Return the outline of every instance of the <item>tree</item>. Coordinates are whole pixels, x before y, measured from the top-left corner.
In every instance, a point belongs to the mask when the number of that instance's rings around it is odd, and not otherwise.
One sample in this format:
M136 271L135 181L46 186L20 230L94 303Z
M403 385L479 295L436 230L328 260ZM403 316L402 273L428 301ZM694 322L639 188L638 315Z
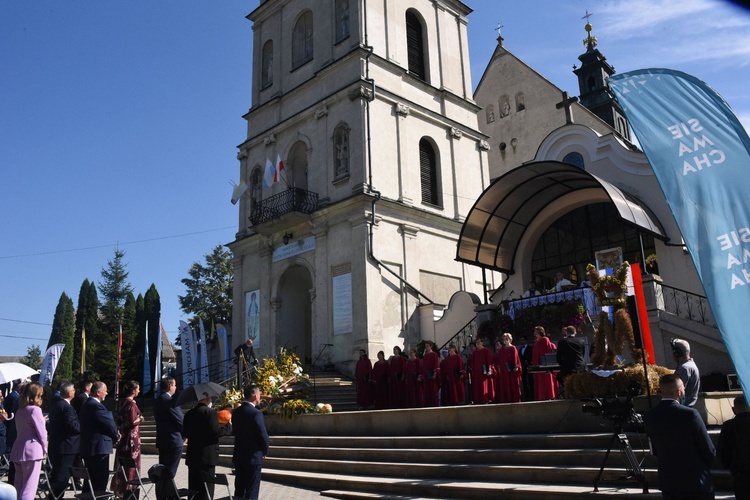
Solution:
M40 370L42 365L42 353L39 345L32 345L27 348L27 354L22 358L20 362L25 365L26 365L35 370Z
M218 323L231 324L233 289L233 268L231 260L231 252L218 244L210 254L205 254L205 265L194 261L188 272L189 277L180 281L186 286L187 292L184 296L178 296L181 308L185 313L195 315L189 322L195 326L198 318L203 319L205 325L209 325Z
M117 340L120 327L124 318L124 303L128 295L132 293L132 287L127 280L128 274L123 259L125 252L117 249L113 260L108 261L108 265L101 270L102 280L98 285L102 298L102 305L100 311L100 327L94 340L95 351L94 370L99 373L100 378L112 388L114 383L117 360Z
M72 376L74 353L73 343L75 332L75 316L74 312L73 301L63 292L59 300L54 317L53 322L52 329L47 347L48 348L55 344L63 344L65 345L57 365L54 378L58 380L70 381Z
M142 366L143 353L142 344L138 344L137 312L136 299L131 291L126 299L124 304L123 325L123 337L122 354L121 377L121 381L134 380L140 380L142 375L142 368L140 371L138 366Z
M91 362L82 369L82 341L83 331L85 330L87 342L88 343L86 357L93 361L93 339L97 338L98 334L98 319L99 301L95 283L85 279L81 286L79 293L75 321L75 333L72 366L72 375L78 375L82 374L84 370L90 370L92 367Z

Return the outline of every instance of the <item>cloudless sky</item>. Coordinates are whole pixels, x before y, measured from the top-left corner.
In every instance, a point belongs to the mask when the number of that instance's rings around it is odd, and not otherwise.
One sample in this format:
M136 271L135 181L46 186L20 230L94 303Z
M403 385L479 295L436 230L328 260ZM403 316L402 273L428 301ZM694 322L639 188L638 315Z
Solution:
M251 105L252 24L244 17L259 5L258 0L0 0L0 355L21 356L32 343L46 349L56 305L63 291L77 304L79 288L85 278L99 283L102 269L113 258L115 247L124 250L129 279L137 296L154 283L160 293L163 323L173 340L182 314L176 297L186 291L181 283L193 261L199 261L217 245L232 242L238 227L238 208L230 204L231 180L240 180L236 146L247 137L243 115ZM468 21L473 85L477 84L495 47L498 23L503 25L504 46L561 89L578 95L577 81L571 69L584 49L584 14L588 9L600 49L619 73L647 67L666 67L688 72L707 82L726 99L746 127L750 129L750 14L721 0L525 0L466 0L474 10Z

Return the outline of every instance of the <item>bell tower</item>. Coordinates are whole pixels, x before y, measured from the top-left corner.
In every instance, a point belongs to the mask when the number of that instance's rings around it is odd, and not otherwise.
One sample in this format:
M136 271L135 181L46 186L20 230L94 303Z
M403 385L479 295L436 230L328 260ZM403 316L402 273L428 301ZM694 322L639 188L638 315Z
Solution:
M606 57L597 49L597 38L592 35L593 26L587 20L592 14L587 12L584 17L587 21L585 28L587 36L583 41L586 51L577 58L582 62L581 67L573 70L578 78L580 96L580 103L612 127L626 140L630 140L630 132L628 123L620 106L607 86L607 79L615 73L615 69L607 62Z

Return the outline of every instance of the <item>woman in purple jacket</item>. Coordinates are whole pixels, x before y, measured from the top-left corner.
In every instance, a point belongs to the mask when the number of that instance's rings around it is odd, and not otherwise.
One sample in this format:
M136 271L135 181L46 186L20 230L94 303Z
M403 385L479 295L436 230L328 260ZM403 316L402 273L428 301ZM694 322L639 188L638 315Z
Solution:
M10 459L15 465L16 471L14 485L18 493L18 500L33 500L36 495L42 462L47 452L47 434L44 417L41 408L43 396L43 388L38 382L27 385L19 400L19 407L15 419L16 423L17 437L10 455Z

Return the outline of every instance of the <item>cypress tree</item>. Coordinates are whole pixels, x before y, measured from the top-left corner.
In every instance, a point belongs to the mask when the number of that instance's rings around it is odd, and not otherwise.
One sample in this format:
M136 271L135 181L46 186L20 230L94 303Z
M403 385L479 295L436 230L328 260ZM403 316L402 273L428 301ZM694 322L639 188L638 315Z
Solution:
M78 378L81 373L81 367L82 333L85 328L87 348L86 358L86 370L91 371L94 357L92 346L93 339L96 338L98 329L98 318L99 302L96 285L87 279L85 279L80 288L78 299L78 306L76 310L73 357L72 362L72 376Z
M70 381L72 376L74 353L75 319L73 301L63 292L58 302L53 321L52 329L47 347L48 348L55 344L63 344L65 345L57 365L54 377L55 380Z
M146 321L144 299L143 294L138 294L135 304L136 313L135 314L135 321L137 337L136 338L136 350L137 354L135 364L135 375L134 380L140 381L141 387L141 392L145 395L148 389L143 385L144 379L144 364L146 333Z
M124 305L123 318L123 339L122 356L121 381L135 380L139 380L141 374L137 369L139 356L139 350L137 342L138 338L138 333L136 323L136 299L132 292L127 295Z
M158 339L161 334L160 327L160 313L161 307L159 294L153 283L146 293L144 299L144 312L148 325L148 331L149 369L151 372L152 384L156 383L154 369L157 358Z

